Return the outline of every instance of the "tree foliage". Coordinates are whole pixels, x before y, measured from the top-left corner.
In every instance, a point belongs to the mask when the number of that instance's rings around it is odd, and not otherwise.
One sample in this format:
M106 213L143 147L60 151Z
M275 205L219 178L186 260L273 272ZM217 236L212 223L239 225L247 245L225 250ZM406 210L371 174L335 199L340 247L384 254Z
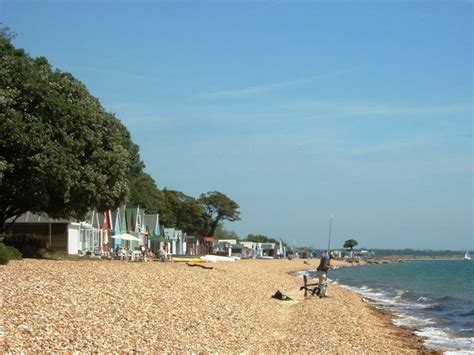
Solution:
M128 175L141 169L137 147L131 142L129 132L114 115L105 111L97 99L90 94L85 86L70 74L52 69L44 57L32 58L21 49L16 49L6 37L0 37L0 227L10 217L14 218L27 211L48 213L52 217L67 217L83 218L90 208L102 209L115 207L125 200L128 190Z
M349 249L352 251L354 247L358 245L358 243L357 241L353 239L348 239L350 240L346 240L343 246L344 248Z
M214 233L214 238L219 239L236 239L239 243L240 239L236 232L227 230L220 224L216 227L216 229Z
M204 194L201 194L198 200L204 207L205 211L209 224L207 231L207 235L213 236L217 227L220 222L225 220L232 221L236 221L240 219L239 205L231 199L224 194L220 192L216 191L212 191Z
M16 37L16 33L12 31L10 27L6 26L2 23L0 23L0 38L2 38L8 41L10 41L12 40Z
M256 234L258 235L253 234L249 234L246 239L246 241L256 242L265 243L279 243L280 241L274 238L269 237L264 235ZM282 242L282 245L286 246L286 242Z
M149 174L144 172L136 174L131 174L129 178L129 193L128 204L134 206L138 206L145 209L146 213L159 213L160 207L161 207L160 202L163 199L161 191L157 187L155 181Z
M168 209L168 213L171 212L174 219L174 224L168 224L183 231L190 235L202 236L205 235L209 223L203 207L196 199L179 191L168 190L164 189L162 192L165 198L165 210Z

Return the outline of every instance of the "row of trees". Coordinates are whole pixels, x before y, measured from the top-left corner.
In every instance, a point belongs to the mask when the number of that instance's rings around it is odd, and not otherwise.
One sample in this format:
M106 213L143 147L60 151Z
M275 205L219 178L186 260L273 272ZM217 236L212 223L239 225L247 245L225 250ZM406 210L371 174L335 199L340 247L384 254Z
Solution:
M280 240L263 235L259 234L248 234L246 238L242 239L234 232L226 229L219 225L216 230L213 236L217 239L236 239L238 242L243 241L247 241L265 243L274 243L279 244ZM286 242L282 241L282 246L287 246Z
M32 58L24 50L15 48L11 42L12 33L0 24L0 233L4 231L5 221L11 218L15 219L25 212L45 212L54 217L83 219L90 209L103 210L116 207L123 203L142 206L150 213L159 213L163 224L199 236L212 235L224 220L235 221L240 219L239 205L224 194L217 191L212 191L195 198L178 191L160 190L151 176L144 171L145 165L139 156L139 146L132 141L128 130L115 115L106 111L101 105L98 99L92 96L84 85L70 74L53 68L44 57Z

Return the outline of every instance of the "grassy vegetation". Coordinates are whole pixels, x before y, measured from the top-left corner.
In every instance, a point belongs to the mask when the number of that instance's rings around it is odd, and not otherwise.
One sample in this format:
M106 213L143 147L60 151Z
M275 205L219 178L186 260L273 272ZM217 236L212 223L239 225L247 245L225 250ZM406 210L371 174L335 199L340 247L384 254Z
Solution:
M18 260L22 259L22 254L15 248L11 246L6 245L0 242L0 265L6 265L11 260Z

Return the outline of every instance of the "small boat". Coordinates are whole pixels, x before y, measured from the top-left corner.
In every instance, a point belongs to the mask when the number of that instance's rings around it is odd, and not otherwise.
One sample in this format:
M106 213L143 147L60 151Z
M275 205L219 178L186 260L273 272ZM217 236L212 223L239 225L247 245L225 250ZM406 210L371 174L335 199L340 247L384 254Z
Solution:
M469 252L470 251L466 251L464 258L466 260L471 260L471 258Z
M206 263L209 261L205 260L204 260L198 257L198 258L175 257L171 257L171 261L174 262L183 262L200 263Z
M203 260L211 262L222 262L220 261L229 262L235 262L236 258L237 257L230 257L214 255L204 255L206 256L201 256L200 259Z

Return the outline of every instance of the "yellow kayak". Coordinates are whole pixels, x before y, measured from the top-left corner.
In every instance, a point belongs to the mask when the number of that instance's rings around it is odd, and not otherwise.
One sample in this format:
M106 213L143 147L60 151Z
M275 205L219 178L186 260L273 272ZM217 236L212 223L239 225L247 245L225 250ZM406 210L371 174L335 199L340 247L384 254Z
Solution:
M186 258L172 257L172 262L183 262L200 263L206 263L209 261L198 258Z

